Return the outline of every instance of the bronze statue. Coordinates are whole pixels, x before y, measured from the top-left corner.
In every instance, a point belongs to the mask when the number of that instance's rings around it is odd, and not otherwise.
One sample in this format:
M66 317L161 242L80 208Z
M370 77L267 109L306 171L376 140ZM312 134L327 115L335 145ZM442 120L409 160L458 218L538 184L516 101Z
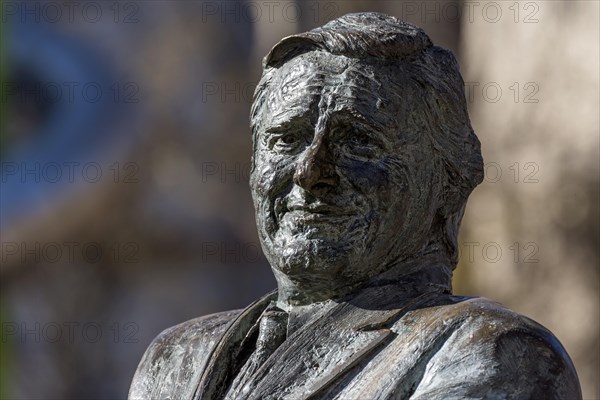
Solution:
M538 399L581 399L579 382L570 358L556 338L546 328L487 299L452 296L451 277L457 262L457 233L469 194L483 179L483 165L479 142L470 124L458 64L450 51L434 46L423 30L390 16L374 13L349 14L308 32L286 37L264 58L262 78L256 90L251 115L253 138L253 168L250 180L260 240L277 280L279 288L244 309L197 318L164 331L151 344L138 367L130 392L131 399Z

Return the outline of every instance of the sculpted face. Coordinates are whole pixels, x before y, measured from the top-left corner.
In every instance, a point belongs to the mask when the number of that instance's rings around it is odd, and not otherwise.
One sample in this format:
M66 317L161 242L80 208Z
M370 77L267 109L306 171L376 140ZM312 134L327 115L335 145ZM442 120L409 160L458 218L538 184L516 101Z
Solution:
M277 70L268 90L255 140L254 170L250 180L261 242L280 285L298 285L325 298L342 292L402 261L414 256L425 246L437 205L434 201L438 187L435 171L438 164L433 160L431 146L413 109L418 93L411 93L395 76L402 75L398 70L369 65L358 60L319 52L311 52L295 57Z

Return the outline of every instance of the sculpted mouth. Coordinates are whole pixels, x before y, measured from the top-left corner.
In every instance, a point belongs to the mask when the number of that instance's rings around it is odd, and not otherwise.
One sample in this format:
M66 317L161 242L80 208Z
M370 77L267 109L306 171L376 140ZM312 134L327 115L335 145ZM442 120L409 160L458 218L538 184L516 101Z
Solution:
M280 215L280 221L287 213L292 217L300 218L307 221L329 220L334 219L343 219L356 214L353 210L346 208L320 203L305 204L297 203L293 203L282 208Z
M304 199L296 198L283 197L275 199L273 206L273 216L276 218L274 222L277 227L282 223L295 225L302 222L313 223L323 222L326 223L337 223L345 225L356 217L362 214L360 208L349 206L336 204L332 205L319 200L308 202Z
M292 204L287 207L285 211L291 211L289 212L299 211L309 213L328 215L348 215L349 212L340 207L320 203L306 204Z

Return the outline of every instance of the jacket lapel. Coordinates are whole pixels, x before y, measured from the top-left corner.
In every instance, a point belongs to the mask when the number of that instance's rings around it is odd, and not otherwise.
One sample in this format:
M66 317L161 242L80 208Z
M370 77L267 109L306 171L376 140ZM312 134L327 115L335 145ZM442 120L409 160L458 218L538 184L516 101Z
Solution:
M367 362L381 349L393 340L396 334L389 328L407 312L435 301L441 294L450 292L450 273L432 263L425 268L420 268L411 275L396 276L393 269L383 274L357 296L337 303L322 316L311 321L293 333L269 358L249 380L250 391L245 398L253 400L291 398L314 399L329 391L360 363ZM277 298L277 291L273 291L249 306L232 321L210 355L208 364L203 373L194 393L194 400L218 399L223 397L234 372L243 348L243 342L268 305Z
M225 389L231 374L239 360L239 356L243 348L242 343L264 310L272 300L276 299L277 292L273 291L250 305L234 319L219 340L217 345L209 356L209 361L196 387L193 398L198 400L222 398Z
M301 398L306 399L318 398L340 380L358 364L367 360L394 338L395 334L390 329L391 325L408 311L439 295L439 291L425 293L401 302L401 306L396 308L391 307L379 309L365 309L356 304L344 302L338 304L322 317L302 327L284 342L255 374L250 383L252 390L247 399ZM379 300L394 301L394 295L378 287L375 292L371 291L366 303L373 305Z

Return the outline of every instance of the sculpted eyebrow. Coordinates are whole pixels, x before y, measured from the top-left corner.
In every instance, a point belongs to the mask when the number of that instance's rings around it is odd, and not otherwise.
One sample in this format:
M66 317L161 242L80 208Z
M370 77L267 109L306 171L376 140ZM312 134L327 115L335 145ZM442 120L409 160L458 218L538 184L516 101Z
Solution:
M386 127L374 119L366 117L360 113L347 110L341 110L333 113L332 118L332 123L337 124L345 124L349 122L366 128L377 129L381 129Z
M308 112L303 114L299 114L292 116L288 119L272 125L268 125L265 130L266 133L274 133L289 129L295 126L306 127L310 127L310 121L308 117Z

